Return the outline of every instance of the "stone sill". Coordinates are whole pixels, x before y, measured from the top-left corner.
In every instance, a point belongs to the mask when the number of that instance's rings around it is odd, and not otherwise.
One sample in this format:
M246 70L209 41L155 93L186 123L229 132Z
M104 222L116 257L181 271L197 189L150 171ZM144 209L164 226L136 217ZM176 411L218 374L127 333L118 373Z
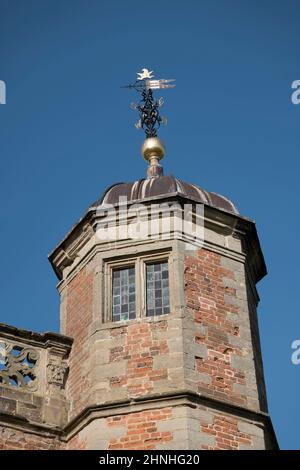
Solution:
M134 319L121 321L117 322L111 322L103 323L95 325L92 334L94 334L98 332L98 331L114 329L127 327L132 325L148 323L157 323L165 321L171 316L174 318L174 314L172 313L167 313L169 314L158 315L160 316L146 317L139 317Z

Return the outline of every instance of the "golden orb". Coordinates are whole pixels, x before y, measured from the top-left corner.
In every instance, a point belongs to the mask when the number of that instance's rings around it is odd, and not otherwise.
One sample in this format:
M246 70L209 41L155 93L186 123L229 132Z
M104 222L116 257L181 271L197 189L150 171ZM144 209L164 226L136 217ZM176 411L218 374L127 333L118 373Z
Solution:
M156 160L157 162L163 158L165 154L165 147L163 143L156 137L149 137L151 138L146 138L142 146L141 151L142 155L147 162L151 163L151 161Z

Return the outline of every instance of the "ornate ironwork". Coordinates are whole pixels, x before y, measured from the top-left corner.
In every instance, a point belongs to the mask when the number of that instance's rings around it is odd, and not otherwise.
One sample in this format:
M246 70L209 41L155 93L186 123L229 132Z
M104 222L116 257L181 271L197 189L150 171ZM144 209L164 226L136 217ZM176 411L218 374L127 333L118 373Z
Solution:
M173 79L167 79L151 80L154 76L152 71L144 68L138 75L137 79L133 84L125 86L124 88L133 88L141 95L141 99L139 103L132 103L131 105L132 109L136 109L139 111L140 117L139 121L135 124L136 128L143 128L147 138L153 137L157 137L157 132L161 124L166 124L167 122L166 118L160 115L159 108L163 105L164 101L162 97L157 100L154 99L152 90L157 89L173 88L176 84L170 83L176 81Z
M37 382L36 367L38 363L39 357L38 351L30 347L23 347L0 341L0 384L19 387L27 388L31 390L35 390L37 386Z

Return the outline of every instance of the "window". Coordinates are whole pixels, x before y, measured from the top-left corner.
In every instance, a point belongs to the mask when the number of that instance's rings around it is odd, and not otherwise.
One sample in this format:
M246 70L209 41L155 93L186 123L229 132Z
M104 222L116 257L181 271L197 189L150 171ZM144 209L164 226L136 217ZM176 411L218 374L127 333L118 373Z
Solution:
M170 272L170 254L165 252L164 253L146 254L132 258L108 260L105 266L105 288L103 322L121 322L143 317L154 317L171 313L170 291L172 286Z
M165 314L169 313L170 308L169 305L169 277L168 262L164 261L160 262L146 264L146 315L149 316Z
M135 289L135 266L128 267L119 269L113 269L112 282L113 295L112 310L113 321L116 321L132 319L136 317L136 298Z

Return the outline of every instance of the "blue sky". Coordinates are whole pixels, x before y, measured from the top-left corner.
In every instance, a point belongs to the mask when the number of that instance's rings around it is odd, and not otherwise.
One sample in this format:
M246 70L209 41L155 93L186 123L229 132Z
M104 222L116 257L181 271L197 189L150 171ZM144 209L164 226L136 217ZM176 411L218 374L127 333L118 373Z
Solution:
M168 118L168 126L159 133L168 147L164 163L165 171L210 190L224 194L234 201L242 214L256 220L269 274L258 286L260 295L259 320L270 411L281 448L300 449L299 420L299 385L300 367L291 364L291 342L300 337L299 298L299 141L300 107L291 103L291 82L300 78L299 61L299 25L300 3L296 1L205 0L154 0L150 2L111 0L0 0L0 78L7 84L7 105L0 105L0 145L1 269L0 274L1 322L39 331L59 329L59 299L55 289L56 279L47 260L48 254L93 201L113 182L135 180L145 175L145 163L140 155L143 133L132 127L138 116L128 106L137 97L119 86L131 82L142 67L153 69L158 76L177 79L177 88L164 92L165 102L163 112Z

